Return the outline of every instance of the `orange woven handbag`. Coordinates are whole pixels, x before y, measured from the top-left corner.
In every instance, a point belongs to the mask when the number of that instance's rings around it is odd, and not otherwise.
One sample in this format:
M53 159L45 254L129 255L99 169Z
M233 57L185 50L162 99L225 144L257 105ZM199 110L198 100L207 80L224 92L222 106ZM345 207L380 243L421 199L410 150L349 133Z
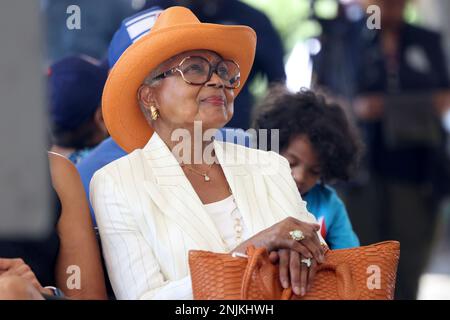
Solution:
M257 249L251 246L247 250L248 258L234 257L230 254L216 253L192 249L189 253L189 262L194 299L199 300L330 300L389 300L393 299L400 248L399 241L387 241L368 246L348 249L328 250L325 254L325 263L319 265L311 290L303 297L294 295L291 289L282 289L278 275L278 266L271 263L266 249L262 248Z

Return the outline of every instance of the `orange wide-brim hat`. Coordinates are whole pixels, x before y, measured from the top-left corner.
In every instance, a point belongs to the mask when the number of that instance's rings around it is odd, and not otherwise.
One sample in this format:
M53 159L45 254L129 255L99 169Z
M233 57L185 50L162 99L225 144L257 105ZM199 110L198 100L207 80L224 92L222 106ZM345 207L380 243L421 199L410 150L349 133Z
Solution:
M139 106L137 96L138 89L150 72L163 62L176 55L186 51L202 49L214 51L226 59L234 60L240 66L241 78L241 85L233 91L236 97L248 78L253 62L256 46L256 34L252 28L245 26L238 26L201 23L191 11L184 7L171 7L162 12L149 33L127 48L111 70L104 88L102 100L102 107L103 115L108 131L115 142L127 152L144 147L154 131L145 118Z

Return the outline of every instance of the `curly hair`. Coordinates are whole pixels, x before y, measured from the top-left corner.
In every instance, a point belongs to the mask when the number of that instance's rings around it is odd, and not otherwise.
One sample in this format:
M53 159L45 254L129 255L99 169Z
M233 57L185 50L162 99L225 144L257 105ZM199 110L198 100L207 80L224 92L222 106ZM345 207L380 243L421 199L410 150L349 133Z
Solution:
M258 129L267 129L269 134L272 129L279 129L279 148L280 152L287 149L291 140L300 135L306 135L309 139L318 156L321 168L321 177L323 181L336 180L349 180L359 163L363 148L362 142L355 128L349 122L342 108L336 104L328 104L323 96L317 95L313 92L308 90L302 90L297 93L291 93L283 86L278 85L271 88L267 96L255 109L253 128ZM271 149L270 143L267 148Z

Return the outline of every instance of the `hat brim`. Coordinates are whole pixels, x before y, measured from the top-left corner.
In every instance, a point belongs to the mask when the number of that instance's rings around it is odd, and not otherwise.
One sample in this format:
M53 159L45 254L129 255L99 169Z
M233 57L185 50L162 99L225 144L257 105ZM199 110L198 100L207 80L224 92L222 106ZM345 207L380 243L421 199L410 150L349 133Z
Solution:
M256 44L256 35L252 28L244 26L231 26L203 23L201 24L185 24L181 26L170 27L150 33L132 45L125 51L112 69L104 88L102 100L102 106L105 123L111 136L117 144L127 152L144 147L152 135L153 130L140 110L137 98L137 91L147 75L161 63L178 54L186 51L202 49L214 51L219 54L225 59L231 59L239 63L241 74L241 84L239 88L233 89L236 97L248 78L254 59Z

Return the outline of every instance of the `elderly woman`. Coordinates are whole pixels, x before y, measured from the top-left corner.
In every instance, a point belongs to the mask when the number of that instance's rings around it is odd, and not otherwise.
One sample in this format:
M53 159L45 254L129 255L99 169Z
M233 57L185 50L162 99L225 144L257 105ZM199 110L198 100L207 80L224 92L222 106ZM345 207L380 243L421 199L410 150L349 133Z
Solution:
M201 23L187 8L173 7L162 12L151 31L127 49L111 71L104 90L103 103L105 121L112 137L128 154L97 171L90 184L91 200L97 218L107 269L117 299L192 299L192 292L188 263L188 251L192 249L245 253L247 246L265 247L271 254L272 261L279 264L281 285L286 288L291 286L296 294L304 294L311 284L317 264L323 262L323 243L315 218L309 213L296 188L287 160L273 152L267 152L209 139L199 139L194 126L200 122L203 130L213 131L224 126L233 116L233 102L249 75L255 53L256 35L251 28L243 26L226 26ZM179 140L179 129L183 130L183 141Z

